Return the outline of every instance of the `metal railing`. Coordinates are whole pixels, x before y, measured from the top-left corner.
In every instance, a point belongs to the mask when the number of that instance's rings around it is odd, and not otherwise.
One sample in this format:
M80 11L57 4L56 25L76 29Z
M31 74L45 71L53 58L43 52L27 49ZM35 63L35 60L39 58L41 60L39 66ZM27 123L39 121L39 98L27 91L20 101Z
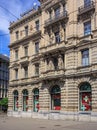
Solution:
M53 16L55 17L50 18L45 21L45 26L46 26L53 23L54 22L55 22L63 18L66 18L68 15L67 11L64 11L62 12L58 15Z
M94 9L95 5L95 2L93 1L91 1L78 8L78 10L79 14L85 12L89 10Z

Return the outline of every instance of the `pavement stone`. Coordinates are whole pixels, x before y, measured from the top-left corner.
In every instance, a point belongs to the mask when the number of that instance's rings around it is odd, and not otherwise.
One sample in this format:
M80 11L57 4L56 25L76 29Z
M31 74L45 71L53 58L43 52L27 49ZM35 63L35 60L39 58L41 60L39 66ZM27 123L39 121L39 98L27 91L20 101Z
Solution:
M83 121L85 122L75 121L71 121L55 120L48 120L38 119L26 118L22 118L8 117L7 114L3 113L0 113L0 130L97 130L97 123L95 122L87 122Z

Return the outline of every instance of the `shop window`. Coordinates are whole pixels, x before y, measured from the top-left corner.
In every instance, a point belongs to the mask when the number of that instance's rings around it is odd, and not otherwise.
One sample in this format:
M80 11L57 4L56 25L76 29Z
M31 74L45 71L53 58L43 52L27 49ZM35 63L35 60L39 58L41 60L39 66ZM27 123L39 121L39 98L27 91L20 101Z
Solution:
M83 83L80 87L79 93L80 92L79 94L80 96L79 102L80 104L79 103L80 107L79 105L80 111L91 111L92 109L92 96L91 87L89 83Z
M18 111L18 91L16 89L13 93L14 99L14 111Z
M18 60L18 50L15 50L15 60Z
M54 86L51 90L51 109L54 110L60 110L61 108L61 94L60 87L56 85L57 86Z
M25 90L23 90L23 111L28 111L28 92L25 88Z
M34 107L33 108L34 112L38 112L39 110L39 89L37 87L35 90L34 88L33 95L33 99Z

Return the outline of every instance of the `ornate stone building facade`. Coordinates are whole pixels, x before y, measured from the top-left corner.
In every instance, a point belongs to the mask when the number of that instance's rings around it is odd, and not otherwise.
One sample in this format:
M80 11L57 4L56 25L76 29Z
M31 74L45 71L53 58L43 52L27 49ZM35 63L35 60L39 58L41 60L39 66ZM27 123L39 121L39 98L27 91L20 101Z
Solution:
M86 120L97 121L97 0L91 1L93 0L40 0L41 5L37 10L33 9L29 11L24 13L19 20L15 22L10 24L10 33L11 41L9 46L10 48L10 73L9 96L8 116L24 117L28 117L50 119L59 119Z

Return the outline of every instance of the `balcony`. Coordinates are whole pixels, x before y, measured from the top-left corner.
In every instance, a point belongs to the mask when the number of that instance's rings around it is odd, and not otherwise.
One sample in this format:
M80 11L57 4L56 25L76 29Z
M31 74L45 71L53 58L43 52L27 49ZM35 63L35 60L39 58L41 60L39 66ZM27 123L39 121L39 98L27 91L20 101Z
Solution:
M63 11L65 12L61 12L60 15L56 16L53 17L46 20L45 23L45 27L47 27L51 25L56 23L57 22L64 20L64 19L67 20L68 16L67 11Z
M90 16L92 16L90 15L94 12L95 8L95 4L94 1L92 1L78 8L78 15L79 17L83 15L84 18L86 13L87 16L85 17Z
M49 80L56 79L60 77L63 77L64 75L64 71L66 70L62 69L58 69L56 70L48 70L44 72L41 73L41 75L40 79L43 80Z
M43 54L47 54L59 51L63 51L62 50L64 51L65 47L65 42L67 41L62 41L59 43L53 43L46 46L47 47L40 48L41 50L42 55Z
M29 57L27 56L23 56L25 57L21 57L20 63L22 64L26 64L25 63L27 64L29 61Z

